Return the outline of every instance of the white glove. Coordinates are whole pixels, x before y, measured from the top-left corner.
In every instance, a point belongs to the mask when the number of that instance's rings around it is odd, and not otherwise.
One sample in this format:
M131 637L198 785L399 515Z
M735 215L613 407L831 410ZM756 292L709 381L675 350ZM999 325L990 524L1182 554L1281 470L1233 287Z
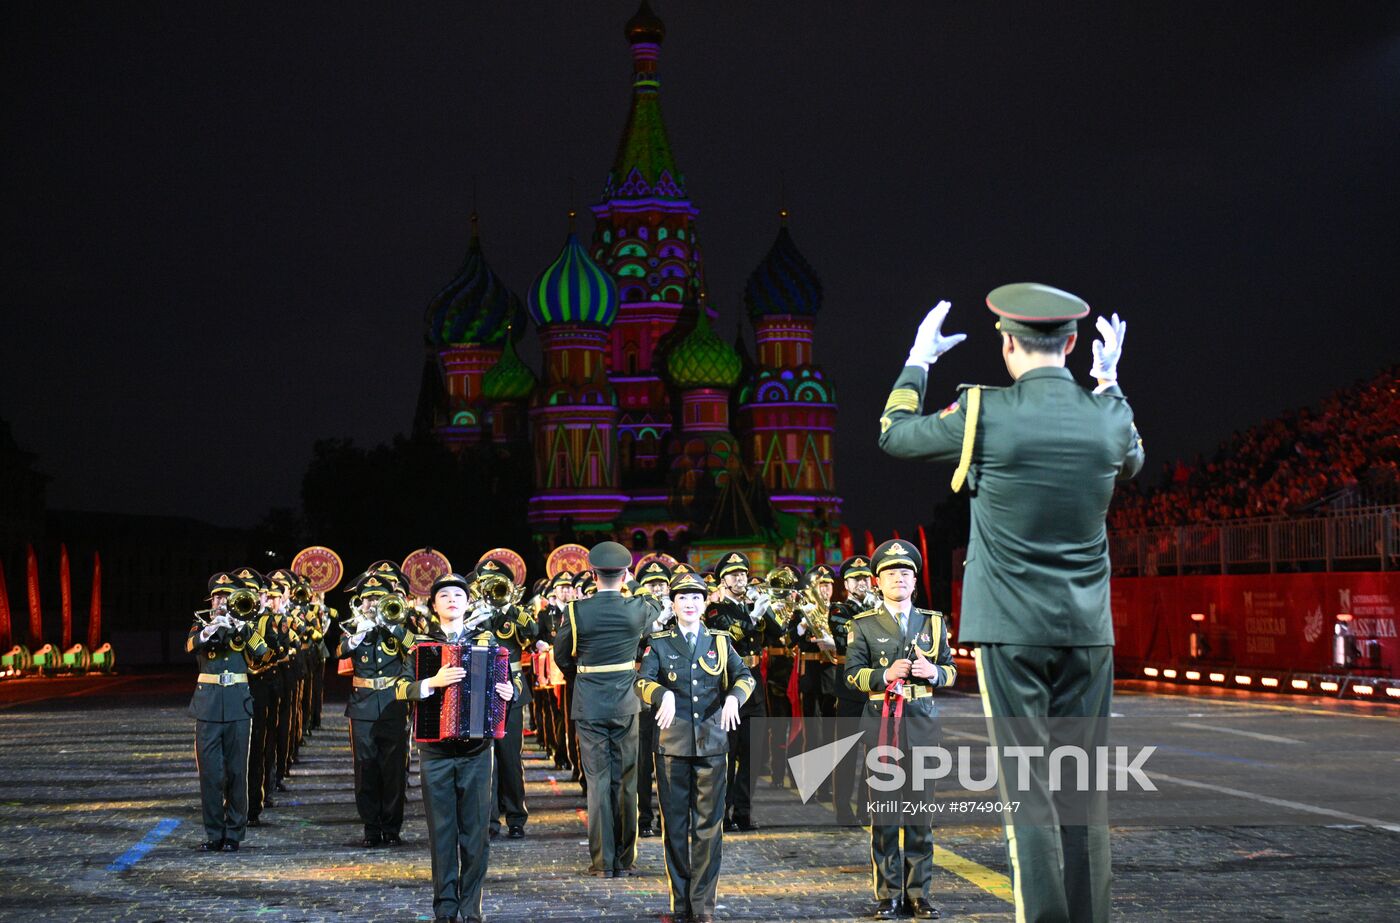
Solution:
M217 630L219 626L214 624L211 624L202 629L199 636L201 640L205 642L209 641Z
M920 325L906 362L907 366L917 366L925 370L942 355L967 338L965 334L960 333L944 336L940 329L951 307L951 303L943 300L930 310Z
M1102 338L1091 345L1094 360L1090 375L1100 382L1093 393L1099 393L1117 383L1117 367L1120 357L1126 330L1126 322L1119 319L1115 312L1110 321L1101 316L1096 319L1096 327Z
M804 635L806 631L806 626L805 622L803 622L798 624L796 631L796 635L800 637Z
M749 615L751 622L755 625L759 624L771 607L771 601L766 594L761 594L755 603Z
M353 626L357 635L363 635L376 625L376 619L362 615L355 620Z

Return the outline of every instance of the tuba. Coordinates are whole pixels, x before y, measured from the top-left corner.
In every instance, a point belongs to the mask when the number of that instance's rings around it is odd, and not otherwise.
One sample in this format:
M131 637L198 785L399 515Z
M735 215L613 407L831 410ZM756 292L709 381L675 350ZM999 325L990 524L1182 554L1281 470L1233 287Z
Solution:
M774 614L780 621L785 622L790 618L797 604L798 586L801 580L795 570L790 565L781 565L769 571L762 583L760 591L767 594Z
M819 640L832 641L833 633L830 624L830 615L829 604L823 599L815 586L810 586L801 592L801 601L798 606L802 621L806 625L808 636L815 641ZM823 649L823 661L830 663L835 663L834 652Z

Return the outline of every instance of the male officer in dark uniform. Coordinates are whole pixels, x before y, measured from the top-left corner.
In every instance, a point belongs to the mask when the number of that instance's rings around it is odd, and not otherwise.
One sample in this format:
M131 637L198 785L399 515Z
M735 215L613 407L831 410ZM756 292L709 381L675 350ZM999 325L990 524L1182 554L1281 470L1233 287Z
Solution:
M825 744L826 719L834 718L838 667L837 645L829 622L830 606L834 585L834 572L826 564L816 564L803 575L798 604L785 627L785 639L794 653L794 668L799 675L797 688L802 716L801 747L804 752ZM830 791L824 784L816 796L823 802L830 798Z
M676 614L675 627L651 634L636 684L639 695L656 717L655 758L664 837L665 867L670 887L671 919L705 923L713 920L721 861L722 819L727 770L725 754L739 728L742 703L754 693L755 682L725 630L705 628L700 619L708 592L703 580L691 574L674 579L669 589Z
M357 598L356 621L339 645L337 657L350 657L355 671L346 712L351 724L357 809L365 829L361 846L400 845L408 762L408 710L404 701L395 699L394 684L406 671L408 638L404 623L387 621L376 612L379 601L390 595L392 584L371 571L354 585Z
M644 708L639 720L638 793L639 804L638 821L640 837L654 837L659 831L655 824L655 800L653 796L655 735L656 726L651 708ZM653 560L638 572L637 578L642 589L642 598L654 603L655 613L640 644L638 658L640 662L647 646L649 635L667 629L673 619L670 590L671 569L660 560Z
M848 733L846 725L856 723L865 710L867 696L844 681L844 671L851 621L859 614L874 608L880 601L871 591L872 575L868 558L864 555L853 555L842 563L840 573L845 589L845 598L831 605L829 621L837 652L835 712L839 727L837 737ZM866 819L864 792L863 786L857 786L860 755L858 746L846 755L833 774L833 792L834 808L838 823L844 825L863 824Z
M850 688L868 695L864 720L867 747L890 745L905 751L901 763L912 777L911 747L938 745L934 688L951 686L957 677L942 613L914 607L912 599L922 558L913 545L893 539L880 545L870 560L884 597L881 604L856 616L850 624L844 680ZM933 861L932 813L903 811L902 805L889 811L871 811L871 850L876 919L891 919L903 913L930 920L940 915L929 899ZM920 791L872 794L873 800L916 798L925 804L933 800L932 786Z
M254 627L267 646L267 655L248 667L248 687L253 703L248 768L249 795L248 826L261 826L260 816L264 808L273 805L272 790L276 783L276 761L277 719L281 680L278 670L275 613L264 605L254 619Z
M641 598L622 598L620 591L632 560L630 552L618 542L606 541L592 547L588 558L597 575L597 595L570 603L556 639L556 660L561 666L577 668L573 715L578 734L580 757L587 782L587 810L590 856L589 874L607 877L621 877L631 873L636 853L637 796L636 781L639 701L634 692L636 648L655 610Z
M199 847L204 851L237 851L244 836L247 819L249 786L247 775L253 702L247 686L247 665L266 654L266 645L252 622L241 619L230 609L230 596L241 587L231 574L214 574L209 583L212 612L207 622L197 618L187 638L187 652L195 654L200 668L197 685L189 707L189 714L196 719L196 759L200 779L201 801L206 841ZM250 603L248 616L255 614L255 603Z
M528 814L525 798L522 755L523 739L523 709L531 694L527 686L519 682L521 693L512 700L508 709L505 736L495 741L496 762L492 789L497 792L496 808L492 815L491 836L498 835L503 815L510 838L523 838ZM511 668L516 680L520 680L522 651L532 646L539 633L538 623L533 614L523 607L512 604L495 608L490 617L490 625L499 645L509 651ZM513 574L506 566L493 559L487 559L478 565L474 576L478 578L491 574L513 581Z
M717 578L723 591L718 601L710 603L705 612L706 627L727 633L744 665L750 671L757 669L770 631L769 602L767 595L759 594L755 600L750 600L747 590L750 566L747 556L739 552L730 552L722 557L717 568ZM752 831L759 828L752 815L752 786L759 772L761 742L755 747L753 724L746 724L744 728L733 732L729 743L724 827L726 831ZM746 723L767 717L764 695L753 695L744 698L741 716Z
M1076 383L1064 365L1077 340L1077 320L1090 313L1087 303L1072 294L1032 282L999 287L987 296L987 305L998 317L1002 356L1014 383L1006 388L963 387L957 401L936 415L920 415L929 364L966 337L940 332L950 305L943 301L925 317L881 420L880 447L899 458L957 461L953 489L967 483L971 496L971 532L967 552L959 641L978 645L975 655L984 710L988 717L1108 718L1111 706L1113 633L1109 602L1109 564L1105 519L1116 481L1136 475L1145 457L1130 407L1116 383L1125 325L1117 316L1096 321L1102 339L1093 343L1092 391ZM1020 823L1004 817L1017 918L1040 921L1109 919L1111 876L1107 827ZM1045 794L1037 771L1031 794Z

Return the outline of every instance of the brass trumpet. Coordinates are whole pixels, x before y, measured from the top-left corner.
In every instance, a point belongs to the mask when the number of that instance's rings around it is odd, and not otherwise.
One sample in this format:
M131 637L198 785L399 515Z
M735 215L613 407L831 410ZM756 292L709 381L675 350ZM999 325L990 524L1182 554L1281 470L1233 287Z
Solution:
M310 603L312 597L311 590L306 585L298 584L291 591L290 597L292 602L299 605L306 605Z
M259 595L248 589L240 589L229 596L227 600L211 608L195 611L194 616L203 617L202 622L206 626L212 622L214 618L221 614L226 614L237 620L246 621L260 609L260 600Z
M408 607L407 602L403 596L396 594L390 594L382 597L375 603L375 612L384 622L394 624L400 623L405 619Z
M488 573L474 579L469 589L469 599L478 602L483 602L498 610L506 608L519 602L523 595L523 587L517 587L511 579L500 574Z

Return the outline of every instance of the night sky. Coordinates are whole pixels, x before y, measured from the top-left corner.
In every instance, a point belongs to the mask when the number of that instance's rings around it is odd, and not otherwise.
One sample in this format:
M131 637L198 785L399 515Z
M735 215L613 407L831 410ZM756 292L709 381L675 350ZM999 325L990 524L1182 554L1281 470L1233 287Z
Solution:
M662 98L673 148L698 208L709 294L729 338L743 317L742 285L775 238L779 207L790 208L793 237L825 282L815 353L839 391L837 479L853 529L911 529L945 493L949 470L886 460L875 447L878 416L923 312L941 297L955 303L948 327L972 337L934 367L930 404L946 404L959 381L1006 383L984 294L1003 282L1036 280L1066 288L1130 324L1120 372L1156 473L1166 459L1211 449L1233 429L1323 396L1400 358L1400 5L1379 3L656 2L668 32L661 58ZM230 3L65 3L47 0L3 5L3 300L0 305L0 413L50 476L50 507L184 515L247 526L273 505L294 505L314 439L345 436L370 445L409 430L421 375L423 307L461 263L475 206L489 261L519 295L559 251L570 205L585 211L601 191L629 105L631 64L622 29L636 2ZM1088 338L1070 366L1087 382Z

